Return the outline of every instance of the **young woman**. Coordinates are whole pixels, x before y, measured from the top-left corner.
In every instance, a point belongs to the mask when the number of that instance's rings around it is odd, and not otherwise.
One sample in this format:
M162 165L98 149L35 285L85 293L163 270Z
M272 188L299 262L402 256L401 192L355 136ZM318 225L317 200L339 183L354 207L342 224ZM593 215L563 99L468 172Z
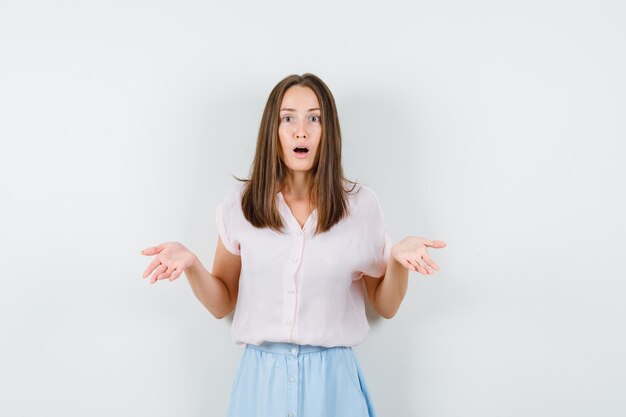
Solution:
M394 317L407 291L408 270L430 275L440 268L428 255L427 247L444 248L446 243L410 236L393 245L386 230L381 206L373 189L344 178L341 161L341 132L334 98L325 83L315 75L308 73L301 75L290 75L279 82L270 93L262 118L250 179L239 179L222 198L216 210L216 225L219 234L212 272L206 270L195 255L178 242L169 242L142 250L143 255L157 255L144 273L144 278L151 274L151 283L168 278L171 282L185 272L195 296L217 318L222 318L236 308L231 329L232 341L245 349L232 385L228 409L228 417L376 417L374 406L360 365L351 347L364 341L369 329L364 307L364 291L375 310L387 319Z

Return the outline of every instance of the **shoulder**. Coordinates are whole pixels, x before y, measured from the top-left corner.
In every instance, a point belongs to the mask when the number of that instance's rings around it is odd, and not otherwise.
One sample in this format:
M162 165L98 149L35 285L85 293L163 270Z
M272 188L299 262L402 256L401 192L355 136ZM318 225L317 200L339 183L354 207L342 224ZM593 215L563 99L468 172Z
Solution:
M374 189L367 185L359 183L351 194L357 204L362 205L379 205L380 203L378 196Z
M354 214L359 215L363 215L370 218L373 213L382 213L382 206L378 196L374 189L368 185L359 183L352 192L349 193L349 197Z
M234 207L240 203L244 187L246 183L241 181L235 180L235 182L229 185L226 189L220 200L220 204L224 210L228 210Z
M359 193L367 195L367 197L372 198L377 198L376 192L370 186L365 184L359 183L356 188L355 190L358 190L358 194Z

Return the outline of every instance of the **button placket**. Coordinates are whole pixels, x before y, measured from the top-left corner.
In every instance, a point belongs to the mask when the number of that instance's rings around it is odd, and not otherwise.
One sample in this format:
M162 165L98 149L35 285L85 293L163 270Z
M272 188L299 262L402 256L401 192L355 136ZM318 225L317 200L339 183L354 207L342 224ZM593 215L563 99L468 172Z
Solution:
M305 237L317 218L317 209L313 209L306 221L303 227L301 227L286 202L281 191L277 195L278 201L278 206L283 218L287 233L291 235L295 241L288 255L287 261L284 269L283 282L283 329L285 336L292 341L297 334L297 321L298 299L299 295L298 286L298 273L302 260L304 243Z
M304 233L295 235L293 240L294 244L290 252L289 257L290 261L285 268L283 280L284 295L283 310L284 324L288 327L285 329L288 333L290 338L293 337L293 329L295 322L297 307L298 270L301 262L301 256L303 247Z
M295 411L298 407L298 383L297 383L299 368L299 364L298 355L299 349L297 345L294 345L291 349L291 354L294 356L288 356L287 361L287 371L286 375L287 379L286 388L286 395L288 416L295 416Z

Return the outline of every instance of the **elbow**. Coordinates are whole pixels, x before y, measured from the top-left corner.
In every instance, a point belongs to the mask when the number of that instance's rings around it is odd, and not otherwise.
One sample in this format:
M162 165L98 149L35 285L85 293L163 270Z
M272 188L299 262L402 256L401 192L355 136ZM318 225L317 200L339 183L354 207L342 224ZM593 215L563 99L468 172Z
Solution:
M376 310L379 315L380 316L386 319L389 319L394 315L389 312L380 309L376 309Z
M212 314L216 319L220 320L226 317L231 313L229 312L224 312L216 313L212 312Z
M379 304L374 302L372 306L377 313L382 317L386 319L391 319L395 314L397 310L397 308L389 307L391 306L386 306L384 307Z
M380 310L379 312L380 316L388 320L392 318L396 315L398 309L395 309L391 310Z
M219 320L224 318L230 314L233 310L234 306L231 305L230 307L221 311L210 311L213 316L217 319Z
M227 314L219 314L212 312L210 313L214 316L213 317L219 320L223 319Z
M219 319L223 319L226 315L228 315L229 310L228 312L225 308L220 308L216 306L209 304L204 300L200 300L202 305L203 305L208 312L215 318L219 320Z

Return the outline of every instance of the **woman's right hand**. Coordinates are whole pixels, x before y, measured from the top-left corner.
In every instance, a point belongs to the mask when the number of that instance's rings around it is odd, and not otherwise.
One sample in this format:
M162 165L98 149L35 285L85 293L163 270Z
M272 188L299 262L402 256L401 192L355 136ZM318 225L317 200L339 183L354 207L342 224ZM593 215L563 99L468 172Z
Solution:
M183 245L178 242L166 242L157 246L147 248L142 250L141 254L148 256L157 255L144 272L142 277L144 278L153 273L149 283L153 284L158 280L168 278L172 281L178 278L186 268L190 268L196 260L196 256Z

